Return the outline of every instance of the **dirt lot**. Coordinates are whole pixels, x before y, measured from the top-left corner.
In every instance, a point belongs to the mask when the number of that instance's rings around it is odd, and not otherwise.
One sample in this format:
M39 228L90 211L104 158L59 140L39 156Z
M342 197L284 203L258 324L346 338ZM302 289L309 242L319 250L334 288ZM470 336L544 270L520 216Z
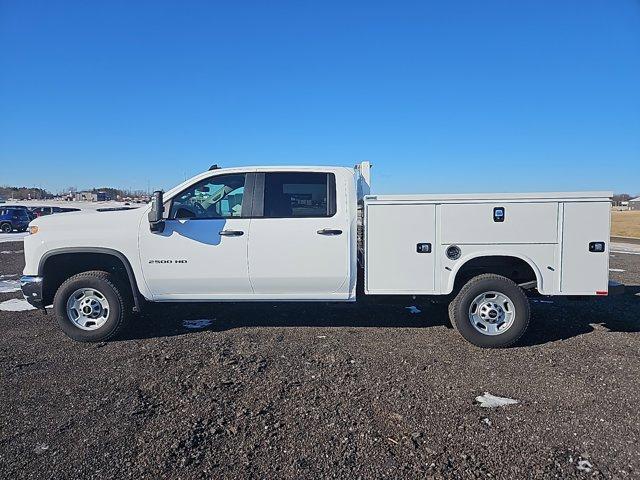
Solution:
M612 211L611 226L611 234L614 236L627 237L640 238L640 211Z
M413 302L422 312L414 314L405 308L412 303L349 305L304 304L176 305L150 308L121 341L91 345L76 343L61 335L52 316L36 311L0 312L0 478L337 478L530 478L573 477L640 478L640 281L640 254L614 253L611 262L612 277L632 286L624 296L583 303L537 297L533 304L534 323L525 343L513 349L495 351L481 350L466 343L445 324L446 308L426 302ZM3 243L0 256L0 275L16 275L22 270L21 243ZM519 400L520 404L492 409L481 408L473 399L485 391ZM183 320L210 319L212 324L196 331L185 328ZM0 301L20 297L18 292L0 294Z

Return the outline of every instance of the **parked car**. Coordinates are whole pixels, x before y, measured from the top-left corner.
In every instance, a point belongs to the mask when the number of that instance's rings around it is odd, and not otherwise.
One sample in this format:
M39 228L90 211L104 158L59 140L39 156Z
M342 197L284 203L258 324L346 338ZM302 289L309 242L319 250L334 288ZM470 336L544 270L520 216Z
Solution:
M38 217L45 216L58 213L63 213L77 211L81 210L78 208L65 207L51 206L43 206L41 207L37 207L33 208L33 213Z
M24 209L11 207L6 207L4 206L0 208L0 230L4 233L10 233L15 230L22 232L26 231L31 220Z
M31 221L36 218L38 217L33 213L32 208L22 205L6 205L5 208L11 208L24 210Z
M545 295L578 296L605 296L623 290L608 281L611 192L467 194L370 195L370 165L366 161L352 169L337 167L261 167L218 169L202 173L168 192L155 191L152 205L137 209L88 213L67 218L41 218L34 220L24 241L25 267L21 282L25 298L39 309L51 303L62 331L78 341L102 341L115 336L146 302L259 301L321 301L354 302L363 295L424 295L452 299L448 312L453 325L466 340L479 347L506 347L521 339L530 322L530 309L526 289Z

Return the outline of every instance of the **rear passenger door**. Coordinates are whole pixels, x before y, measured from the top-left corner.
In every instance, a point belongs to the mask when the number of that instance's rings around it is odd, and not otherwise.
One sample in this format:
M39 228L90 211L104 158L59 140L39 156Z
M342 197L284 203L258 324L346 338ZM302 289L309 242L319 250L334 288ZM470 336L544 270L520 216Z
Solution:
M249 277L255 294L274 298L327 299L341 298L349 289L348 277L350 266L349 241L350 233L345 201L337 202L335 173L318 172L265 172L258 174L256 181L253 216L250 227L249 244Z

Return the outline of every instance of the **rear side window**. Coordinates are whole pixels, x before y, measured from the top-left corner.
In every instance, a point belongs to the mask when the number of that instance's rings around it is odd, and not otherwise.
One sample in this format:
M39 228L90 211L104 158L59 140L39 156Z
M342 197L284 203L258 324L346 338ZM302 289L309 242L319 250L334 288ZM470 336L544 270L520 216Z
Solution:
M331 173L303 172L283 172L281 173L266 173L264 188L264 217L271 218L304 217L330 217L336 213L335 175Z

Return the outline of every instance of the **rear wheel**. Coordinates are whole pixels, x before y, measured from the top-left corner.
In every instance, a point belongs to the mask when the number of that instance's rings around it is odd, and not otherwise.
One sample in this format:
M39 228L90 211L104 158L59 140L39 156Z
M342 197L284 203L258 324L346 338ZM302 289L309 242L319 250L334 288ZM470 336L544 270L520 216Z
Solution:
M508 278L492 274L484 274L473 278L464 285L449 307L449 313L452 324L466 340L477 346L485 348L495 348L508 347L518 341L527 330L530 319L530 311L528 299L521 288Z
M66 335L77 341L90 342L105 341L117 335L125 325L128 310L124 293L118 282L111 274L101 271L89 271L75 275L64 282L55 294L53 307L60 327Z
M12 232L12 228L11 224L7 223L4 223L0 225L0 231L2 231L4 233L10 233Z

